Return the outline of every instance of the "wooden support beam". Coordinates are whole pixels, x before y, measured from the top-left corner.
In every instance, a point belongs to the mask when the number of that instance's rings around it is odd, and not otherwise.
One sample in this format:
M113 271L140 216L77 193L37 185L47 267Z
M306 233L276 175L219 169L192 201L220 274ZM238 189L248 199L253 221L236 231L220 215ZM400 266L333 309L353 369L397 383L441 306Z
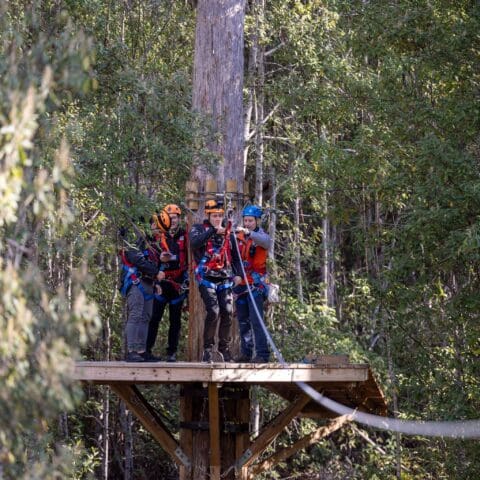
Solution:
M192 397L187 395L182 391L180 398L180 419L184 422L192 422ZM188 458L192 459L192 446L193 440L192 431L184 428L180 428L180 445ZM191 480L191 470L181 466L179 469L179 476L180 480Z
M327 436L342 427L347 422L351 420L349 414L335 418L328 425L320 427L315 431L299 440L290 446L283 448L262 462L251 467L249 473L249 478L254 479L256 475L271 469L279 463L285 460L300 450L310 445Z
M190 459L187 457L153 408L143 396L135 385L120 383L111 383L110 386L115 393L125 402L129 409L133 412L143 425L152 435L166 452L170 455L174 462L187 469L190 469L191 465Z
M165 362L151 363L139 363L113 362L77 362L75 367L74 380L89 381L106 384L121 382L125 382L129 384L152 383L191 383L196 382L269 384L281 382L289 384L300 381L312 383L321 382L365 382L368 377L368 366L360 364L346 364L335 367L304 364L273 364L193 363L184 362L170 363Z
M250 397L248 393L248 397L237 400L236 413L237 420L248 425L250 421L250 406L251 408ZM249 434L248 430L245 432L236 434L235 445L235 453L234 458L240 458L243 452L248 448L249 444ZM236 480L248 480L248 467L244 467L239 470L241 471L236 472Z
M220 480L221 461L220 454L220 427L218 386L214 383L209 383L208 388L209 403L210 447L210 478L213 480Z
M302 394L282 412L263 428L258 437L254 440L249 449L245 450L241 457L236 461L236 468L238 472L242 467L246 467L253 463L263 451L285 427L302 409L309 401L310 397L308 395Z

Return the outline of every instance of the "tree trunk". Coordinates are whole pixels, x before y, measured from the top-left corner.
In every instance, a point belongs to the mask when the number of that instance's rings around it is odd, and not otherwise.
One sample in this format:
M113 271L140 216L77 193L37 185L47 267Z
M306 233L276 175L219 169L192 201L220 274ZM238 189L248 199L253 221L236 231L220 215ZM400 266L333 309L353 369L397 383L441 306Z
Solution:
M220 2L213 2L206 0L198 0L197 7L194 70L193 85L193 110L210 117L212 132L207 148L219 157L219 162L217 174L219 192L225 190L225 179L235 179L240 190L243 191L243 129L238 126L243 124L243 78L244 62L243 58L244 40L243 35L245 8L245 0L224 0ZM193 178L200 181L200 191L204 191L204 184L206 177L206 169L201 167L194 172Z
M120 418L121 428L123 433L124 443L124 480L130 480L134 478L133 473L133 447L132 424L132 416L130 411L126 407L125 403L122 401L120 401Z
M273 263L272 272L275 276L276 272L276 266L274 262L275 254L276 227L277 213L276 215L277 200L276 177L276 173L275 166L272 165L270 171L271 194L270 199L271 209L269 227L269 233L271 241L268 254L269 260Z
M393 415L396 420L398 417L399 409L396 376L394 370L391 348L390 332L386 324L385 313L381 315L382 322L382 332L385 339L386 347L387 360L389 379L390 379L393 405ZM401 477L402 464L401 457L401 435L399 432L395 432L395 443L396 465L396 475L399 480Z
M322 220L322 250L323 255L322 270L322 279L324 284L323 293L323 299L326 306L331 306L330 289L330 254L329 256L330 248L330 244L329 236L330 229L329 222L326 211ZM327 200L325 195L324 199ZM327 206L325 208L327 211Z
M263 203L263 181L264 159L264 136L263 132L264 114L264 104L265 98L264 94L265 72L265 51L264 46L258 44L259 33L257 31L257 71L255 103L256 130L255 143L256 156L255 171L255 203L261 206ZM255 0L255 13L257 21L257 30L263 25L264 9L264 0Z
M297 179L295 179L294 190L295 188L294 213L294 240L293 244L294 252L293 251L294 259L294 265L298 298L301 303L304 301L303 292L302 278L301 263L300 223L300 204L301 200L299 195Z
M217 192L225 193L228 180L236 181L237 193L243 193L244 171L244 121L243 112L244 32L245 0L225 0L214 2L207 0L198 0L197 9L192 109L208 120L211 130L207 143L207 148L218 160L216 171L210 171L203 165L196 167L191 176L191 180L198 182L198 193L199 207L194 219L192 214L191 221L200 221L203 214L207 179L212 178L217 180ZM203 348L202 328L197 327L204 322L204 308L196 284L192 280L189 299L189 333L188 360L198 361ZM209 474L207 467L210 463L208 448L209 442L209 432L197 431L192 435L191 451L192 469L188 472L181 470L181 480L202 480L208 478ZM220 437L222 466L232 465L235 459L235 448L232 448L232 437L222 432ZM201 420L202 413L198 408L198 402L194 402L190 412L187 408L188 402L186 398L182 403L181 419L189 418L193 421ZM186 435L182 435L181 442L186 451L190 450L185 443ZM233 478L234 474L233 470L223 478Z
M245 108L244 121L244 149L243 168L244 176L246 171L248 157L251 126L255 92L256 71L258 44L258 28L253 28L249 38L251 43L249 50L247 71L246 84L248 92Z

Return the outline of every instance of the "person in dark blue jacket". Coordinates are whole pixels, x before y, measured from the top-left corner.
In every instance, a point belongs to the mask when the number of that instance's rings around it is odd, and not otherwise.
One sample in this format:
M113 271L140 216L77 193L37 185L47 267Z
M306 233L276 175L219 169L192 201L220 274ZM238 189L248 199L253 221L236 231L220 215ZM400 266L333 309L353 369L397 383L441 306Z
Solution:
M206 309L206 315L204 325L204 349L202 361L207 362L213 362L213 349L215 341L215 335L218 327L218 350L224 361L229 362L233 359L230 350L233 305L232 286L232 235L229 231L229 226L222 225L225 216L223 207L215 200L207 200L205 207L207 218L202 224L194 224L189 234L189 239L196 267L195 271L200 293Z
M127 348L126 362L158 361L160 359L146 352L146 343L149 323L151 319L154 294L154 284L165 278L164 272L160 270L160 257L158 251L153 245L153 239L139 232L135 245L131 245L121 253L124 272L122 283L122 294L126 296L127 306L127 320L125 329ZM160 229L169 228L170 223L168 216L161 216L154 215L150 222L152 234Z

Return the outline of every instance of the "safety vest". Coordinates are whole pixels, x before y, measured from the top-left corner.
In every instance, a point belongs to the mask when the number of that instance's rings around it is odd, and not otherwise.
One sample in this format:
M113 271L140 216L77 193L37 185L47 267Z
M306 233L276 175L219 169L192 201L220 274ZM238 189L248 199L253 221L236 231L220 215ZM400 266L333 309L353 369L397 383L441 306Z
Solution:
M238 245L241 259L242 260L249 284L254 284L259 276L263 277L266 273L266 265L268 253L268 250L260 246L254 244L253 240L250 236L246 239L244 232L239 232L237 236ZM245 281L243 278L241 284L245 285Z

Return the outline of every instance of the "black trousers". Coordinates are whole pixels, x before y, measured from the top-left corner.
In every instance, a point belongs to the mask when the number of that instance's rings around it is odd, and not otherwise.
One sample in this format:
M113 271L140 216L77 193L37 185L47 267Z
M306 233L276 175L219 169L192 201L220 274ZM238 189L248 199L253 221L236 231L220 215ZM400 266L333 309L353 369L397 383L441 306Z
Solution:
M211 348L215 342L215 335L218 327L218 334L219 340L218 351L223 352L228 351L231 341L232 314L233 312L233 297L231 288L218 290L200 284L199 290L206 309L206 315L204 327L204 349ZM225 283L222 279L217 285Z
M179 342L181 327L181 320L183 301L176 303L167 303L173 300L178 299L179 295L177 291L171 283L163 280L160 285L162 289L162 296L166 301L162 302L154 298L153 303L152 316L149 325L146 345L147 351L151 352L155 344L160 323L167 305L169 308L169 320L168 343L166 350L167 355L171 355L177 352Z

